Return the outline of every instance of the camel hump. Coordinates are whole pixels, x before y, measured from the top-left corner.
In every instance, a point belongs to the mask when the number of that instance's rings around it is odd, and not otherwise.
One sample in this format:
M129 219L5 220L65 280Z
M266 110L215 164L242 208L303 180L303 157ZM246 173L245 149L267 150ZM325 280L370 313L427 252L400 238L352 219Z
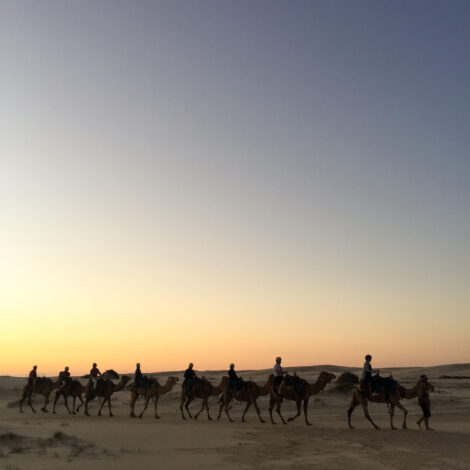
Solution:
M112 369L108 370L106 370L102 375L103 378L105 379L118 380L119 378L119 374L115 371Z

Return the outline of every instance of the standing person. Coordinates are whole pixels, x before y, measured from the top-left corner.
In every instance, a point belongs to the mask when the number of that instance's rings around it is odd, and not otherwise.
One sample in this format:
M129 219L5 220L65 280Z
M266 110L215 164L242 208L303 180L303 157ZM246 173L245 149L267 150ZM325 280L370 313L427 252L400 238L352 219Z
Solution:
M281 357L277 357L276 362L273 368L274 375L274 379L273 383L274 387L279 387L279 393L281 390L283 381L285 380L284 376L288 371L286 370L284 371L281 365L282 359Z
M29 372L28 383L28 387L32 388L33 389L36 382L37 376L37 365L34 365L32 370Z
M92 369L90 371L90 380L92 384L92 388L94 388L96 389L98 378L99 377L101 376L101 372L100 371L97 367L97 363L93 363Z
M361 377L361 388L368 391L369 397L372 395L372 373L378 373L381 371L373 369L371 363L372 357L369 353L365 357L365 361Z
M193 369L193 363L189 363L188 368L185 372L184 375L184 381L182 385L185 386L188 393L189 394L191 390L193 384L197 377Z
M416 422L421 430L421 424L424 420L426 430L433 431L433 430L429 425L429 420L431 416L430 405L430 399L428 390L427 375L421 375L420 379L424 382L425 386L419 388L418 393L418 402L423 412L423 416Z

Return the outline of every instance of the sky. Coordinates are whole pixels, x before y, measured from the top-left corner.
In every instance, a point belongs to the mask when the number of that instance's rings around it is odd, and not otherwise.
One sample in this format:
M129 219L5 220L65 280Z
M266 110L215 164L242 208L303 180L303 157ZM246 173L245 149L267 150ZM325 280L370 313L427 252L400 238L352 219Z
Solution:
M73 374L86 373L95 361L100 368L128 372L140 361L143 371L183 370L191 360L196 370L223 369L232 361L238 369L270 368L279 354L286 366L325 364L362 366L364 354L371 353L376 367L470 362L470 3L466 1L206 1L0 1L0 374L26 375L35 363L40 374L55 374L67 364Z

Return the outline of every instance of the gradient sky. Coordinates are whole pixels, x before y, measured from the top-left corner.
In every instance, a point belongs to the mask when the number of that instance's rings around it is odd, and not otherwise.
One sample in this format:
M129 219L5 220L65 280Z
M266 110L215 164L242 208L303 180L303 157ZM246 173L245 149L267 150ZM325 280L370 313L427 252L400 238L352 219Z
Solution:
M36 362L40 373L54 374L67 364L75 374L86 372L94 360L101 368L128 371L140 360L144 371L184 369L193 360L196 369L222 369L232 360L240 368L268 368L280 354L286 365L337 364L362 366L364 353L372 353L376 367L470 362L470 1L140 1L0 1L0 374L26 374Z

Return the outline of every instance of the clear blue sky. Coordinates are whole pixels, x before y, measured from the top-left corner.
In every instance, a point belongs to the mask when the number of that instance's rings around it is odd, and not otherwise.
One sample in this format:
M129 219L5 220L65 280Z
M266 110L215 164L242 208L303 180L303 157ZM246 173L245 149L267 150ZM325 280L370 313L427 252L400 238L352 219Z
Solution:
M55 320L61 311L76 308L78 316L105 316L120 308L121 321L131 328L132 305L138 305L149 319L176 316L182 324L190 324L196 315L205 317L193 327L203 336L206 326L220 322L238 332L234 316L246 323L257 317L275 343L284 340L280 332L269 333L272 322L293 338L302 327L323 337L333 330L339 342L360 358L369 345L388 363L470 361L470 183L470 1L173 1L158 2L88 1L2 1L0 5L0 190L3 302L1 308L11 324L30 324L30 317ZM293 355L298 363L315 363L317 358L346 363L350 354L332 355L336 339L310 352L306 336ZM416 337L447 338L438 354L430 345L416 344ZM404 329L403 357L393 358L392 345ZM276 346L266 345L270 358ZM124 291L125 301L115 302Z

